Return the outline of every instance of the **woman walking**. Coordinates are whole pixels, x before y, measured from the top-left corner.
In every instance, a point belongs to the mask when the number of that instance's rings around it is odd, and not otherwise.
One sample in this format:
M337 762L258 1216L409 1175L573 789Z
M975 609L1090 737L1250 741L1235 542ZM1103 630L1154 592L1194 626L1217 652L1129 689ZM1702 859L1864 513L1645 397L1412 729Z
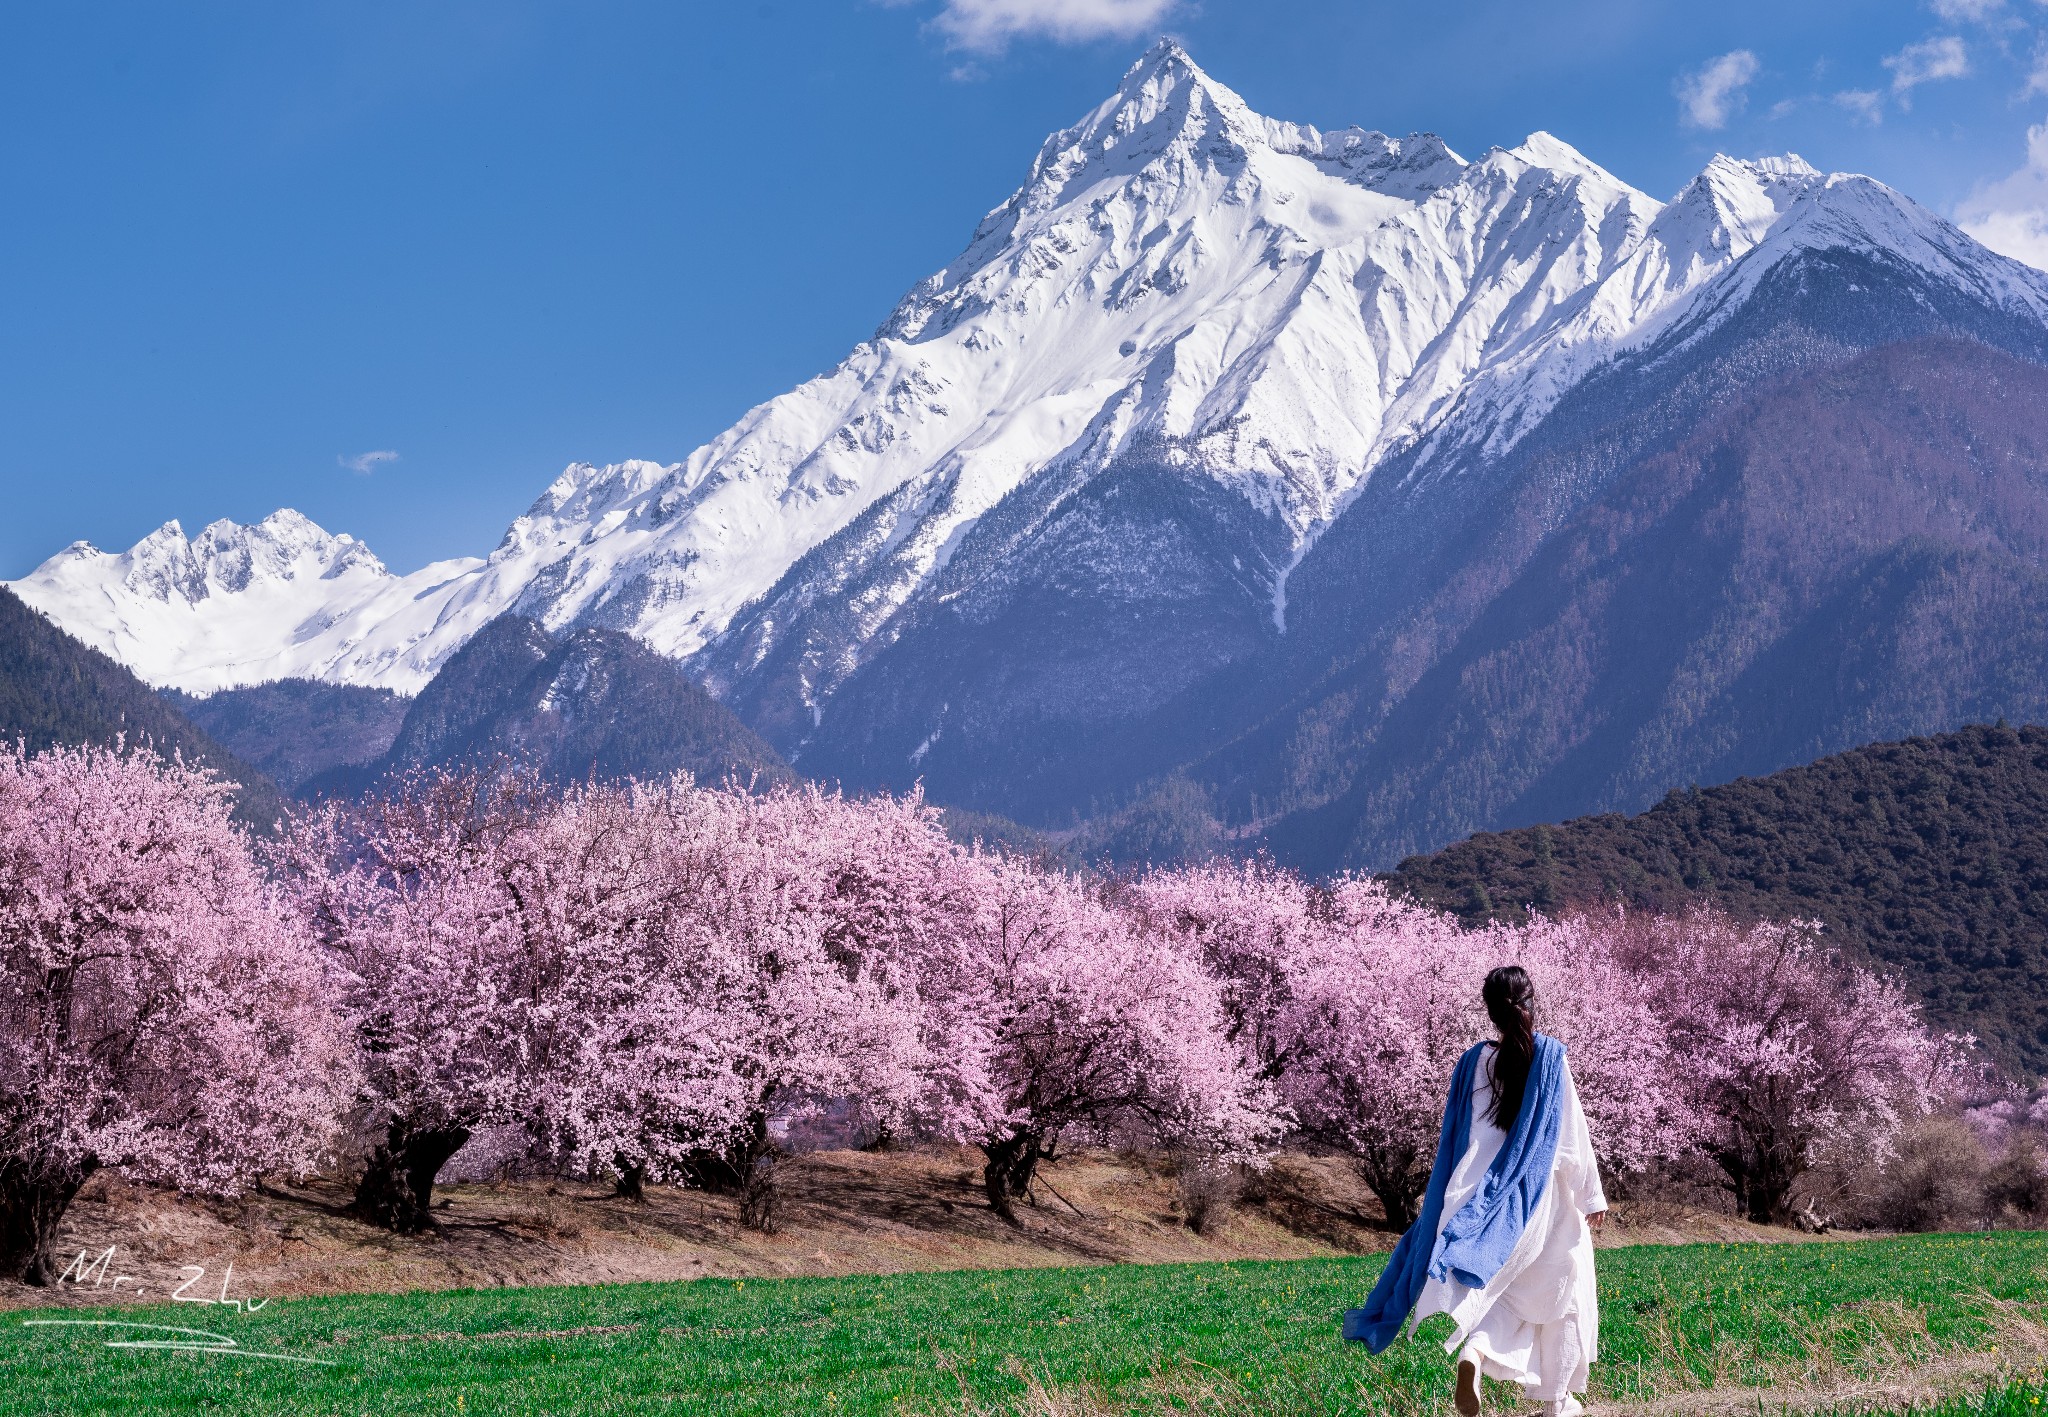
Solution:
M1419 1218L1402 1237L1364 1307L1346 1313L1343 1334L1381 1352L1413 1321L1446 1312L1456 1325L1446 1349L1458 1355L1456 1409L1467 1417L1480 1412L1480 1376L1519 1383L1545 1417L1580 1413L1590 1365L1597 1357L1598 1319L1591 1231L1603 1222L1606 1205L1590 1138L1562 1043L1534 1029L1534 990L1524 969L1507 965L1488 974L1481 995L1500 1039L1477 1044L1463 1055L1453 1074L1432 1172Z

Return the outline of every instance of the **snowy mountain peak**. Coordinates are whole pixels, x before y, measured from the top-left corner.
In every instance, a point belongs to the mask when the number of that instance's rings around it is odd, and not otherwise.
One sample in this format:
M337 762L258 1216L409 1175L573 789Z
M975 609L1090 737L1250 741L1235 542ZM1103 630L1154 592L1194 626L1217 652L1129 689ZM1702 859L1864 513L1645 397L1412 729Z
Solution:
M330 534L297 512L285 508L248 527L226 519L216 520L189 541L178 519L167 522L116 559L116 573L124 585L159 601L195 604L213 595L245 592L257 580L327 579L354 570L376 575L385 573L381 562L354 537ZM66 553L46 563L31 577L58 577L79 558Z
M626 630L716 676L740 673L801 642L806 715L920 612L1012 574L1004 548L1026 544L1062 498L1136 467L1257 528L1223 554L1231 576L1283 626L1287 572L1389 459L1410 454L1411 468L1456 467L1458 449L1506 450L1593 370L1676 326L1703 328L1779 258L1832 245L1873 248L2011 308L2048 313L2048 281L1987 252L1944 222L1869 179L1822 175L1798 158L1714 159L1669 205L1651 199L1547 131L1468 162L1434 134L1320 129L1261 116L1170 40L1145 52L1101 105L1043 142L1014 194L985 217L960 255L917 286L840 365L757 407L682 461L570 465L511 526L490 557L393 576L359 543L283 511L250 528L221 521L189 541L174 521L118 557L73 547L18 584L23 596L155 681L199 690L291 673L415 690L476 628L512 608L554 630L585 624Z
M283 509L250 526L219 519L188 540L179 521L169 521L121 554L109 554L80 541L53 557L11 588L76 636L122 661L148 682L200 692L297 675L415 690L460 640L431 593L481 563L473 561L443 562L408 577L396 577L360 540L330 533L296 511Z
M1718 154L1675 198L1659 220L1660 236L1675 251L1684 251L1717 268L1728 259L1746 254L1782 217L1794 201L1823 179L1801 161L1781 159L1750 163Z
M1263 141L1263 122L1235 91L1210 77L1178 43L1161 39L1126 71L1116 91L1084 120L1047 140L1041 153L1085 147L1099 153L1136 143L1141 151L1153 151L1169 142L1201 135L1225 136L1244 143Z
M1798 154L1789 152L1778 156L1768 156L1753 160L1750 165L1760 172L1770 176L1782 178L1807 178L1820 176L1819 170L1815 168Z
M1610 188L1634 191L1628 185L1586 156L1570 144L1545 131L1539 130L1529 135L1520 145L1504 152L1531 167L1544 169L1562 175L1582 178Z

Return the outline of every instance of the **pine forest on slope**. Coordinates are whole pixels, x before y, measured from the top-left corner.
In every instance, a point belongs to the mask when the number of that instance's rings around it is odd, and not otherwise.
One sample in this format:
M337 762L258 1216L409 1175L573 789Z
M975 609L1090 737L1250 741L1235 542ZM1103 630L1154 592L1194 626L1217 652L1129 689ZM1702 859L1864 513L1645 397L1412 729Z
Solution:
M1977 1034L1999 1056L2037 1074L2048 1068L2048 764L2048 728L1978 727L1940 736L1872 745L1758 778L1672 792L1650 811L1631 817L1609 814L1476 836L1430 855L1406 859L1387 878L1398 890L1475 923L1615 905L1669 914L1704 896L1744 919L1820 920L1832 942L1904 976L1942 1025Z
M274 782L193 724L122 665L83 645L0 586L0 741L34 754L54 746L140 746L214 770L236 786L236 815L244 824L267 829L286 809Z
M395 772L519 762L554 782L658 780L684 770L708 784L736 780L763 787L792 780L776 752L684 674L681 666L620 632L590 629L559 637L520 617L508 614L469 640L412 700L358 687L292 679L178 702L220 739L270 768L287 789L304 798L360 794Z
M382 758L397 735L411 701L387 690L292 678L200 696L165 690L164 696L197 726L263 771L287 793L297 794L306 784L336 770L368 767Z

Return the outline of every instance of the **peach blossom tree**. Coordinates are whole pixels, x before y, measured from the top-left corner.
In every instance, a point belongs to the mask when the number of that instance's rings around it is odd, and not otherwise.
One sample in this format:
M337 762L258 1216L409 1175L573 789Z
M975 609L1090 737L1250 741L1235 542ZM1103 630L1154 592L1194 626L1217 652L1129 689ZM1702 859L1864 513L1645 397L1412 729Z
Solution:
M314 944L262 873L245 836L231 822L228 789L207 773L133 749L58 748L31 756L15 746L0 746L0 1271L39 1284L52 1278L51 1245L57 1225L82 1184L102 1167L198 1193L233 1194L267 1171L306 1172L327 1153L354 1087L352 1041L331 976Z

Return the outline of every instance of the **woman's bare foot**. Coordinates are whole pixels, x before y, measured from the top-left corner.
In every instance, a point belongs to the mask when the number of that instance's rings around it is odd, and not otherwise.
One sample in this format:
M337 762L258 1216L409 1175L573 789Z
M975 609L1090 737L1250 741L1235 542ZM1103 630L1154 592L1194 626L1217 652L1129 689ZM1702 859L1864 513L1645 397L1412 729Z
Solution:
M1459 1361L1455 1401L1456 1410L1464 1417L1477 1417L1481 1410L1481 1399L1478 1368L1474 1362L1468 1359Z

